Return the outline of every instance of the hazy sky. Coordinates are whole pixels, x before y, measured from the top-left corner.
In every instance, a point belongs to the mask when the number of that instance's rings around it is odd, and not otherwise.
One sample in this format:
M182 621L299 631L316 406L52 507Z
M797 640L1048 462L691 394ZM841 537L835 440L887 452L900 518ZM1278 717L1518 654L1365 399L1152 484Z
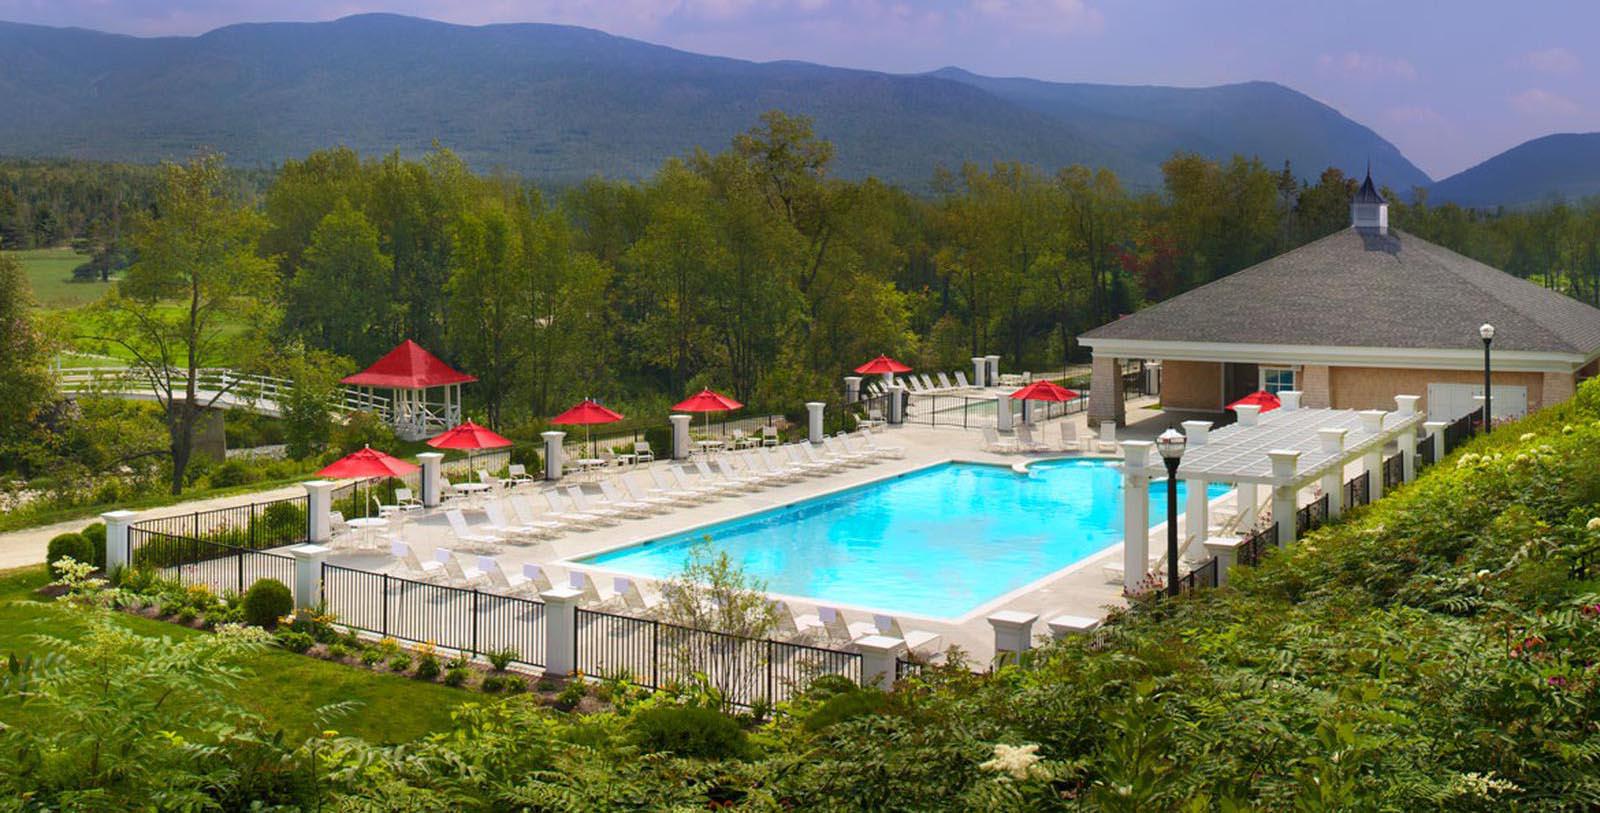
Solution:
M1378 131L1436 179L1460 170L1524 140L1551 132L1600 131L1600 52L1590 47L1600 29L1600 3L1593 0L1457 0L1453 2L1343 0L692 0L343 0L0 0L0 19L146 35L193 34L240 21L324 20L366 11L390 11L462 23L563 21L699 52L760 60L795 59L897 72L918 72L952 64L983 73L1072 81L1197 85L1259 79L1281 82L1314 96Z

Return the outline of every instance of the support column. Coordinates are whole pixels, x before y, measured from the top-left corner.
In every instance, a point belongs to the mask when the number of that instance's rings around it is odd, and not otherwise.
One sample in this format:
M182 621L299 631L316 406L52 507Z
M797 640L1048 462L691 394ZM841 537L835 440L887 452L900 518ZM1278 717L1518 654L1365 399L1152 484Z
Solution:
M105 573L111 574L120 569L126 569L132 566L129 543L129 528L138 514L132 511L122 510L115 510L100 515L106 529L104 546Z
M1280 408L1284 411L1293 411L1301 408L1302 392L1295 390L1284 390L1276 393L1280 400Z
M860 396L862 376L844 376L845 396L845 404L852 404L861 400Z
M1130 594L1137 589L1149 570L1149 458L1153 444L1148 441L1127 441L1122 444L1124 456L1124 589Z
M987 373L987 380L991 386L999 384L1000 370L1000 356L995 354L986 355Z
M1207 557L1202 542L1208 537L1210 528L1208 482L1200 479L1185 479L1186 503L1184 522L1188 539L1186 560L1195 565L1203 563ZM1207 421L1193 420L1181 423L1190 451L1206 444L1211 423ZM1183 474L1180 466L1179 475Z
M675 414L668 417L672 425L673 448L671 453L672 459L677 460L687 459L690 455L691 448L690 443L690 424L693 416L686 414Z
M888 388L889 397L889 412L887 416L887 422L891 425L898 425L903 424L905 419L906 391L904 387L899 385L895 385Z
M1363 467L1368 477L1368 503L1374 502L1383 496L1383 475L1382 468L1384 444L1380 442L1375 444L1363 455ZM1381 410L1364 410L1358 413L1362 423L1363 431L1369 434L1377 434L1381 432L1386 413Z
M1221 587L1227 584L1230 569L1238 562L1238 548L1245 544L1246 540L1243 536L1232 536L1230 537L1213 537L1205 540L1205 547L1209 554L1217 559L1217 586Z
M1277 541L1281 547L1296 539L1296 520L1298 488L1291 484L1296 473L1298 458L1302 452L1297 450L1278 449L1267 452L1272 464L1273 479L1282 485L1273 485L1272 517L1277 526Z
M1013 432L1013 419L1009 396L1003 394L995 396L996 416L996 429L1000 432Z
M1259 424L1261 410L1258 405L1239 405L1233 408L1237 418L1237 423L1241 426L1255 426Z
M435 452L424 452L416 456L421 467L420 484L420 497L425 508L435 508L442 502L441 483L441 470L443 453Z
M1449 426L1449 422L1443 421L1427 421L1422 425L1427 434L1429 443L1433 444L1434 459L1435 463L1441 461L1445 455L1444 430Z
M313 480L302 484L307 493L308 529L308 542L315 544L325 543L331 539L331 491L335 484L331 481Z
M881 375L883 386L887 389L895 386L895 376L893 372L889 371L884 371Z
M1403 462L1403 482L1410 482L1415 479L1417 469L1416 460L1417 434L1416 425L1414 424L1399 434L1397 439ZM1416 415L1416 407L1422 396L1410 395L1396 395L1397 414L1402 420Z
M1090 400L1088 414L1088 422L1091 428L1108 421L1119 426L1125 423L1126 411L1118 358L1096 353L1092 359L1091 372Z
M1098 618L1073 615L1064 615L1049 619L1047 623L1052 639L1057 640L1076 635L1087 635L1100 627L1102 621Z
M566 432L558 430L551 430L540 433L544 444L544 476L546 480L555 481L562 479L564 468L564 440Z
M1022 653L1032 648L1032 627L1038 618L1037 614L1013 610L998 612L988 616L987 620L993 629L996 654L997 658L1003 653Z
M294 609L314 609L322 602L321 585L323 564L331 549L322 545L306 544L290 548L289 553L294 557L295 569L295 579L293 586Z
M825 436L824 427L824 415L825 403L812 401L805 404L808 412L808 439L811 444L820 444Z
M905 649L905 643L902 639L883 635L871 635L855 640L854 645L862 656L862 685L886 691L892 690L897 672L897 662L900 652Z
M1348 430L1343 428L1323 428L1318 430L1323 452L1334 453L1337 461L1321 478L1321 488L1328 498L1328 520L1340 517L1343 511L1343 458L1344 440Z
M582 591L571 587L557 587L539 594L544 604L543 615L545 634L544 670L546 674L558 676L570 675L575 669L576 623L575 614Z
M973 381L969 382L975 387L982 388L987 386L987 360L983 357L972 357L971 361L973 365Z

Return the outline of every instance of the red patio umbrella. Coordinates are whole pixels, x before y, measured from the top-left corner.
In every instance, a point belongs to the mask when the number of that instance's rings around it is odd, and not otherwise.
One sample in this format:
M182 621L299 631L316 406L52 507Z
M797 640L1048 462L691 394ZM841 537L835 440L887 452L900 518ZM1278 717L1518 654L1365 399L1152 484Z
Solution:
M912 368L885 355L881 355L876 358L856 368L855 372L861 374L908 373Z
M340 459L318 471L317 476L339 478L356 478L367 480L399 477L420 471L418 466L369 447L365 447ZM362 514L367 515L370 499L363 503Z
M1041 380L1032 383L1010 394L1011 399L1057 402L1068 402L1081 397L1080 393L1066 388L1047 380Z
M709 435L709 413L727 411L742 408L743 404L732 398L707 388L671 407L674 411L685 412L698 412L706 414L704 431Z
M1226 405L1225 409L1232 410L1241 405L1258 405L1263 413L1279 408L1281 404L1280 399L1274 394L1264 390L1259 390Z
M427 444L434 448L468 450L468 466L471 467L472 451L483 449L503 448L513 445L513 441L487 428L468 420L428 440Z
M586 440L591 446L591 455L593 451L589 425L622 421L624 416L603 406L589 398L551 419L549 423L560 425L586 425Z

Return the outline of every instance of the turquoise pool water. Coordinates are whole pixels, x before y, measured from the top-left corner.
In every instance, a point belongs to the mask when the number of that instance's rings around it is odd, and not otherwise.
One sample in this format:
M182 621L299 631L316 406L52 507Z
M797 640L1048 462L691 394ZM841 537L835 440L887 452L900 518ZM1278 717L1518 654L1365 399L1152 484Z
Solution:
M1118 542L1122 536L1122 476L1111 460L1070 460L1035 464L1026 478L1005 467L951 463L680 534L591 556L580 562L649 578L668 578L680 571L691 546L707 537L748 573L765 581L770 592L929 618L954 618ZM1151 525L1165 519L1165 482L1151 487ZM1211 496L1220 496L1228 487L1215 484Z

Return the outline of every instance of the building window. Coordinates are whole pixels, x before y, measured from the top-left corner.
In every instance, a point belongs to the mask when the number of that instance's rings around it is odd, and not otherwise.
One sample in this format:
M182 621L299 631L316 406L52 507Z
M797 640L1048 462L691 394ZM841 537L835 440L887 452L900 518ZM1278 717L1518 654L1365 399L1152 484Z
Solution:
M1264 367L1261 370L1261 389L1274 394L1288 390L1297 390L1296 374L1294 368Z

